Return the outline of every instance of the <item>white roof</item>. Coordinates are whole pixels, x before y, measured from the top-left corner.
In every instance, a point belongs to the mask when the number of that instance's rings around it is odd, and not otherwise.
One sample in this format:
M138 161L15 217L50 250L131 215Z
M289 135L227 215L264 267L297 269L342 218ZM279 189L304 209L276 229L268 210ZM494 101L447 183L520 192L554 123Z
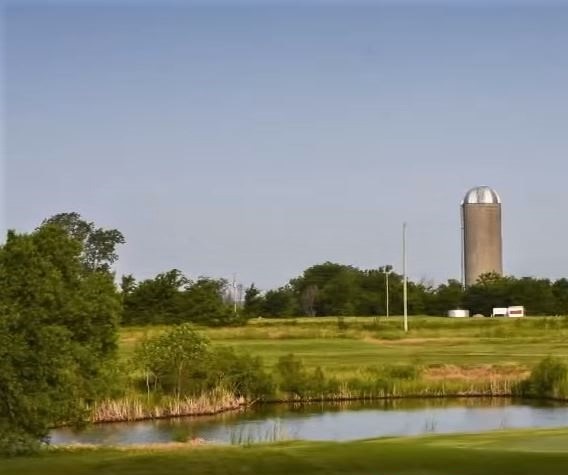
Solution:
M501 204L501 199L497 192L491 188L487 186L480 186L471 189L467 192L461 204Z

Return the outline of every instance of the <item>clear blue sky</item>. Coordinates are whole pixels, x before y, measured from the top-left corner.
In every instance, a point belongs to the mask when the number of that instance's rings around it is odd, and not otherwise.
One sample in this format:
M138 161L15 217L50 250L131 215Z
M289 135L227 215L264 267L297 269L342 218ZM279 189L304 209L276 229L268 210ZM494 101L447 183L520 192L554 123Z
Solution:
M236 271L241 282L266 288L282 284L311 264L331 260L369 268L390 263L400 270L400 230L403 219L409 222L409 263L411 278L441 280L460 277L459 202L470 186L493 185L503 197L505 272L550 277L568 276L566 204L568 200L568 5L564 2L503 2L497 7L470 2L405 2L397 7L378 2L275 2L241 5L236 0L206 7L186 2L107 2L14 2L4 13L5 227L31 231L45 216L72 209L103 226L120 228L129 242L121 250L120 272L143 278L176 266L189 275L229 276Z

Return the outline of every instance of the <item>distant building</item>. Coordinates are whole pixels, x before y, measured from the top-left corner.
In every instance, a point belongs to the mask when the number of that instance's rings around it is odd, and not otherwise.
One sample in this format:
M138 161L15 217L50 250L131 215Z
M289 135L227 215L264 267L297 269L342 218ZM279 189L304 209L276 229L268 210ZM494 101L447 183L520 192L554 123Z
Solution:
M493 308L492 312L491 317L512 317L510 318L519 317L525 317L525 311L524 306L509 306L511 307L497 308Z
M501 275L503 271L502 262L501 200L497 192L486 186L481 186L469 190L462 201L462 283L466 286L470 286L476 283L480 275L487 273L495 273Z

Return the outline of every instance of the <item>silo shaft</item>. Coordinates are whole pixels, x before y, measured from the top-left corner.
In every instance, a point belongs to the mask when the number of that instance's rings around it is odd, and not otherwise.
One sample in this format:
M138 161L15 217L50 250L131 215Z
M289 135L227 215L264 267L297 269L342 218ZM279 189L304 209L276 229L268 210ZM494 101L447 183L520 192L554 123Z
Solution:
M462 211L463 221L463 258L465 278L465 285L470 286L476 283L480 275L488 273L495 273L502 275L503 270L502 257L501 203L470 203L464 202Z

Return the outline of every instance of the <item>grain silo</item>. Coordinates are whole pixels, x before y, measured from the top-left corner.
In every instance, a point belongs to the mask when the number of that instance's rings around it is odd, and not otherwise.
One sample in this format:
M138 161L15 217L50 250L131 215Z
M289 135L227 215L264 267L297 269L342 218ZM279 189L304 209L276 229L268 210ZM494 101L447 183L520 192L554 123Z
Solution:
M492 272L502 275L502 241L501 218L501 200L497 192L486 186L479 186L468 191L462 203L462 279L466 287L475 284L480 275Z

